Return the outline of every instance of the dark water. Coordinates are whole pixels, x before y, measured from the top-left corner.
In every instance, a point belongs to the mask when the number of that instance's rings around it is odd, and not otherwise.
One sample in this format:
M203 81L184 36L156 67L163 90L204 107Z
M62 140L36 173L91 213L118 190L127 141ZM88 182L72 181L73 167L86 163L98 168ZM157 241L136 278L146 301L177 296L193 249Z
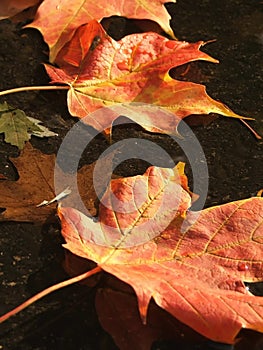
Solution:
M193 81L205 84L208 92L212 97L225 103L237 113L256 118L253 127L263 135L262 116L262 102L263 4L259 1L248 0L238 1L178 0L177 4L167 6L172 16L172 26L178 39L192 42L201 40L208 41L216 38L216 42L207 45L202 49L221 61L219 65L202 62L193 64ZM0 349L23 349L34 350L117 349L110 335L103 330L99 323L94 302L97 287L91 287L75 285L59 291L45 298L1 326ZM68 277L63 268L64 253L58 223L48 223L43 227L19 223L0 223L1 314L16 306L37 292ZM210 174L208 195L206 206L218 204L254 196L262 186L262 141L257 141L251 133L238 121L223 118L219 118L207 126L193 127L206 155ZM32 30L26 31L27 38L23 37L16 26L4 21L0 23L0 50L1 90L21 85L44 84L48 80L39 64L45 60L45 47L39 34ZM47 126L60 133L62 138L65 133L65 125L69 129L73 122L65 110L65 94L38 93L5 97L8 102L29 112L38 114L34 116L47 122ZM190 350L213 349L214 344L209 345L194 333L179 325L174 342L163 340L155 344L152 349L171 349ZM115 131L115 140L128 137L143 137L161 144L175 159L180 156L176 147L166 136L150 135L139 128L132 129ZM241 339L234 349L263 350L263 337L255 332L245 331L240 334ZM0 143L1 173L16 176L7 157L17 154L15 149ZM144 171L147 165L136 161L125 164L119 171L123 175L131 175ZM42 141L33 140L35 145L50 153L56 151L60 142L49 139L43 147ZM98 138L89 159L94 161L106 146L103 138ZM257 294L263 295L262 287L258 284L250 289ZM98 285L104 287L108 283L102 276ZM139 343L137 349L141 349Z

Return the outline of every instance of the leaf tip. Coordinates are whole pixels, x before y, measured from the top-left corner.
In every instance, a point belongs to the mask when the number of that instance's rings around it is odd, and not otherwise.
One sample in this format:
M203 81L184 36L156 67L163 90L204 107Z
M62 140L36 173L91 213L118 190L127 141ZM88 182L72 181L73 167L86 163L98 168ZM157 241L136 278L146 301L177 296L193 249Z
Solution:
M147 313L149 304L151 297L151 295L145 293L145 291L141 290L140 291L136 290L137 297L138 301L138 305L140 316L141 319L143 324L146 325L147 321Z

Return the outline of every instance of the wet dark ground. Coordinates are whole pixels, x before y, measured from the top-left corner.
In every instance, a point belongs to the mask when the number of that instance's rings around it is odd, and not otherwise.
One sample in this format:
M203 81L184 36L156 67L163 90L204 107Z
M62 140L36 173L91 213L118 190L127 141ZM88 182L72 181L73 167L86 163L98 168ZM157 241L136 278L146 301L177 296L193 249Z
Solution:
M168 7L172 14L172 25L176 35L180 40L193 41L217 39L203 49L221 62L218 66L203 62L192 64L192 80L206 85L208 93L214 98L225 103L239 114L253 117L257 120L252 125L259 133L263 134L262 114L262 100L263 4L258 1L208 1L178 0L177 4ZM96 289L78 285L74 285L50 295L2 325L1 332L0 349L63 349L67 350L84 349L117 349L111 337L100 326L94 304ZM23 223L0 223L1 310L1 314L13 308L37 292L68 277L63 268L64 252L58 223L47 224L42 227ZM259 141L238 121L220 117L207 126L192 127L194 132L202 145L207 158L209 170L209 190L206 206L224 203L253 196L262 188L262 141ZM29 85L44 85L49 82L41 63L47 61L47 48L38 32L31 29L21 30L20 26L5 20L0 23L0 90ZM66 96L63 92L31 92L5 96L0 102L6 101L16 107L23 109L28 115L42 120L47 127L59 134L58 137L41 140L33 139L32 144L48 154L56 152L63 138L75 121L67 112L65 100ZM142 137L159 144L175 159L184 160L184 156L168 136L147 133L138 126L133 125L128 128L115 128L113 135L114 141L131 137ZM185 334L184 340L176 338L173 343L162 341L152 347L154 349L209 349L201 342L197 342L191 332ZM8 158L19 155L14 147L5 144L1 136L0 147L0 173L15 179L17 175ZM242 338L236 349L244 349L259 350L263 349L263 337L255 332L242 332ZM125 163L117 169L120 175L127 176L143 173L148 164L136 160ZM107 148L107 143L103 136L98 136L82 162L91 163ZM259 283L252 290L259 295L263 295L263 289ZM162 166L161 160L156 159L156 165Z

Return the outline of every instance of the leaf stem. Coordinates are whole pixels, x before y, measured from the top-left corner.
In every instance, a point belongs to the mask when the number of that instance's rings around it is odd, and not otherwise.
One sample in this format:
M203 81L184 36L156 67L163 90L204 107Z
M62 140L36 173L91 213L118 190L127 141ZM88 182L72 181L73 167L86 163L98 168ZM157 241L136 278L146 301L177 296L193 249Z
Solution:
M38 293L21 304L12 310L0 317L0 323L1 323L18 313L32 304L45 296L57 290L72 284L76 283L89 277L103 270L98 265L97 267L82 274L67 280L51 286Z
M245 120L241 119L240 120L253 134L256 138L260 140L261 139L263 138L248 124Z
M0 96L1 96L14 93L27 91L38 90L67 90L71 87L67 86L61 86L55 85L52 85L48 86L32 86L20 87L7 90L1 91L0 92Z

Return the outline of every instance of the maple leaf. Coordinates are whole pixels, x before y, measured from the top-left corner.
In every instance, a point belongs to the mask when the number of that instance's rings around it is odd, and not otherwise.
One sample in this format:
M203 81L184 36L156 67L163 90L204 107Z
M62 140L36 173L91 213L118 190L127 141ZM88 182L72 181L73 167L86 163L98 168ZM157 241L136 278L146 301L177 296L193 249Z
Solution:
M133 287L137 295L141 319L145 322L149 302L152 297L159 306L201 334L213 340L226 343L232 343L241 328L248 328L263 332L263 298L252 295L246 288L243 281L252 282L263 280L262 257L263 229L263 198L256 197L209 208L197 213L186 210L191 202L189 194L178 183L179 178L172 175L172 169L150 167L143 176L113 180L101 201L99 218L97 222L73 208L59 208L59 214L62 225L62 233L66 241L65 248L78 255L96 262L100 268L112 274ZM144 187L147 178L149 186ZM117 205L112 198L118 198Z
M196 60L217 61L199 50L205 42L191 43L169 40L155 33L132 34L117 42L105 34L99 23L93 21L88 24L78 28L70 42L62 49L57 58L60 69L46 64L46 69L53 83L64 83L70 86L68 93L68 107L71 114L80 118L85 118L85 122L97 129L100 124L110 125L118 116L105 116L98 122L90 113L102 107L131 102L154 104L174 113L175 117L172 123L165 128L161 125L164 121L159 117L152 117L147 125L142 117L127 116L144 127L148 131L170 132L174 133L180 120L190 114L201 114L216 113L231 117L242 118L221 103L210 98L206 93L204 86L188 82L178 81L171 78L167 72L172 68Z
M18 147L19 149L23 149L26 141L30 140L31 136L44 137L57 136L57 134L51 131L45 127L39 124L41 121L34 118L28 117L22 110L13 108L5 102L2 104L0 104L0 133L5 133L5 142L6 142Z
M115 15L131 18L152 20L158 23L163 29L166 32L173 37L173 33L169 25L170 16L164 6L165 0L154 0L150 1L132 0L127 1L113 0L106 1L102 0L93 1L85 0L75 0L73 4L71 0L45 0L39 7L36 15L36 19L29 26L39 29L44 36L44 40L48 43L50 50L50 62L54 62L57 54L65 44L71 40L76 28L95 19L99 21L104 17L109 17ZM175 3L175 0L170 1Z
M54 205L38 208L35 207L44 199L43 196L52 199L55 194L53 188L53 169L55 162L55 155L48 155L42 154L39 150L35 149L28 142L19 157L10 159L17 169L19 176L18 181L14 181L8 180L0 182L0 190L1 194L0 201L0 207L7 209L2 213L0 215L0 221L28 221L43 222L56 210Z
M49 155L44 154L27 143L21 154L18 158L11 158L12 162L17 169L19 176L18 181L4 180L0 182L0 208L5 208L6 210L0 214L0 221L44 222L50 216L55 213L56 204L54 203L48 206L42 206L38 207L43 200L51 200L56 196L56 192L54 188L54 170L56 158L54 154ZM78 172L78 190L83 201L92 215L96 215L96 210L94 203L97 196L93 187L93 171L95 163L83 166ZM71 187L70 204L77 206L78 197L75 189ZM72 174L63 172L57 167L57 176L63 175L63 179L71 183ZM111 154L104 162L111 162Z
M147 318L147 323L143 327L137 309L137 304L136 297L130 292L119 290L119 283L117 286L118 290L108 288L99 289L96 294L96 308L100 322L103 328L110 334L118 348L124 350L148 350L156 347L152 346L155 341L169 339L179 343L177 347L172 348L184 349L187 343L191 343L192 347L205 339L186 326L182 324L154 303L150 303Z
M1 0L0 5L0 20L6 18L11 17L22 11L27 8L35 5L41 1L37 0Z
M110 185L101 199L99 214L99 224L91 220L85 221L89 218L84 215L80 221L80 225L90 224L90 232L93 232L93 242L99 245L122 246L126 246L137 244L141 244L146 241L157 235L163 231L176 214L185 213L191 202L191 197L187 190L178 184L181 182L180 162L174 169L151 167L142 175L126 178L115 179L111 181ZM142 234L147 226L148 234ZM177 197L175 200L171 194L176 193ZM80 232L84 229L81 225Z

